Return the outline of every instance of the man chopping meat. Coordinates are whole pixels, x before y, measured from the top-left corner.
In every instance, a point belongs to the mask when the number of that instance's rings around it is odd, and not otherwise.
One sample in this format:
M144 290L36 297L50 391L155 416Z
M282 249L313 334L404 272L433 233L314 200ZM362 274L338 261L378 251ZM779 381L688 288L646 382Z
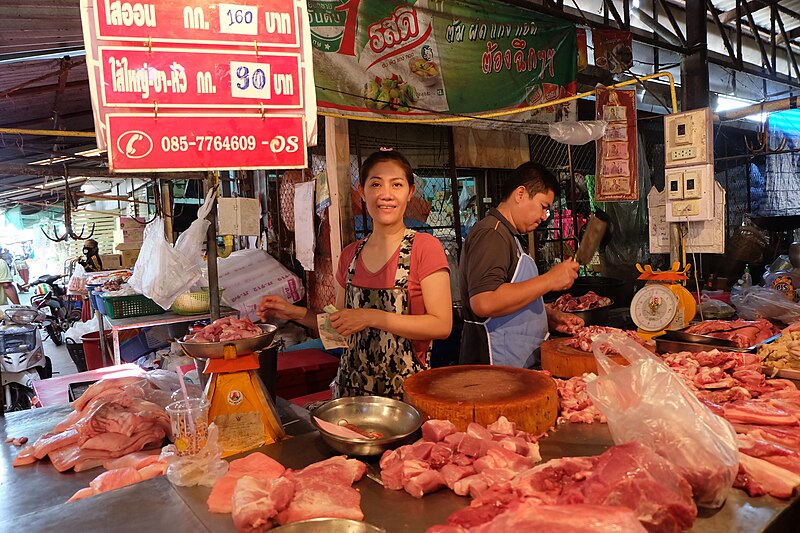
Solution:
M527 368L539 366L538 348L548 335L549 327L565 333L583 326L582 318L545 306L542 297L546 292L565 290L576 280L579 264L569 258L540 276L533 257L524 252L516 235L529 233L548 219L554 199L560 188L555 176L541 165L529 161L516 168L501 189L502 199L497 208L491 209L485 217L473 227L465 242L459 265L459 283L465 323L461 340L460 364L491 364Z

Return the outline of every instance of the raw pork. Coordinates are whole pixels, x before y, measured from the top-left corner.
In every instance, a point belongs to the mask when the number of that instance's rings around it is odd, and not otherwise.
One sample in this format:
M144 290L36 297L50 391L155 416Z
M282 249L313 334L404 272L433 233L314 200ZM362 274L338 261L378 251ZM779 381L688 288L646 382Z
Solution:
M200 332L184 338L184 342L195 343L212 343L244 339L264 334L264 331L247 318L240 319L235 317L225 317L217 320L206 326Z
M284 473L285 469L279 462L260 452L254 452L242 458L236 459L230 462L228 472L215 483L207 500L208 510L213 513L230 513L232 509L232 500L238 480L246 476L262 481L270 481L278 478Z
M567 294L561 296L553 302L552 307L557 310L567 312L583 311L610 306L612 302L611 298L602 297L591 291L585 294L577 297Z
M775 327L767 319L760 319L752 321L742 320L740 319L731 321L721 320L711 320L698 323L686 328L685 332L693 334L706 335L721 339L730 340L736 347L745 348L756 344L767 339L780 331Z
M573 377L567 380L555 379L556 383L560 402L561 412L557 422L559 424L566 422L577 423L592 423L596 421L602 423L606 423L606 418L594 405L586 390L586 379L597 377L593 374L585 374L582 376Z
M271 528L275 524L273 520L279 512L287 507L294 496L295 484L287 478L280 477L272 480L253 477L246 475L237 480L232 498L232 511L235 528L240 532L258 533Z
M649 343L637 335L635 331L627 331L612 327L591 325L578 329L573 336L568 340L567 345L585 352L592 352L592 343L595 337L601 334L622 333L643 346L648 347ZM606 355L619 355L619 352L607 344L602 344L601 349Z

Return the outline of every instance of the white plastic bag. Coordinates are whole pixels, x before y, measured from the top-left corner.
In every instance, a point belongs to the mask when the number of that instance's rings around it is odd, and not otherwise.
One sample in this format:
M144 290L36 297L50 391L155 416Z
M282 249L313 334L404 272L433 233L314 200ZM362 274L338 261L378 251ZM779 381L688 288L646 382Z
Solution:
M304 290L301 280L265 251L258 249L248 249L235 252L218 262L219 286L224 288L223 299L224 303L240 311L241 315L253 320L257 319L257 308L262 296L277 294L294 303L303 298Z
M770 288L758 286L752 286L731 297L732 304L736 307L739 317L749 321L764 318L770 320L778 320L786 324L792 323L800 320L800 304L794 302L783 293Z
M212 188L208 192L205 198L204 204L198 209L196 220L178 238L175 244L175 249L195 263L199 264L202 269L203 263L203 248L205 244L207 236L207 230L210 225L210 221L206 218L215 204L216 198L216 189Z
M87 293L85 276L86 272L83 266L79 264L76 264L72 275L69 280L67 288L67 295L86 295Z
M558 142L571 145L583 145L596 140L604 136L607 124L605 121L572 121L570 122L554 122L549 124L548 129L549 136Z
M213 487L217 480L226 474L228 469L228 463L221 459L221 449L219 443L219 430L215 423L210 423L208 429L208 435L206 444L196 455L179 456L175 444L169 444L163 448L160 458L168 463L166 475L170 482L179 486L193 486L200 485L208 487Z
M175 249L165 238L162 218L157 218L146 226L141 250L134 267L134 272L128 282L137 292L146 296L163 308L168 309L179 295L189 290L201 277L201 270L199 264Z
M722 505L738 471L739 455L736 434L729 421L714 414L698 400L682 379L657 357L623 334L600 334L592 342L595 357L603 375L587 384L587 391L595 406L606 416L613 440L617 444L638 441L648 446L673 464L692 486L694 497L699 506L716 508ZM617 364L602 352L600 347L605 344L614 347L630 364L626 367Z

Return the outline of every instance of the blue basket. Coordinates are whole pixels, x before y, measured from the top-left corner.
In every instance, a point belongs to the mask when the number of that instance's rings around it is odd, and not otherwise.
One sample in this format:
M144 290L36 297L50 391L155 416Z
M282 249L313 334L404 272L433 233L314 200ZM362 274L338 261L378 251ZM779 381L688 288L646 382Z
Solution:
M120 355L123 360L128 363L136 361L140 357L161 348L169 346L169 342L161 341L150 334L148 330L142 330L141 332L120 344Z

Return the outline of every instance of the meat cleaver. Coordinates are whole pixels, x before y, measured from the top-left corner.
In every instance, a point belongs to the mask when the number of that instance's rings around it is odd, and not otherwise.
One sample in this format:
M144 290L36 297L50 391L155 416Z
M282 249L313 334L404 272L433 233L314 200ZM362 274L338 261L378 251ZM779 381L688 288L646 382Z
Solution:
M586 226L577 251L574 258L580 265L587 265L597 251L606 233L608 225L607 221L603 220L596 215L592 215L589 219Z

